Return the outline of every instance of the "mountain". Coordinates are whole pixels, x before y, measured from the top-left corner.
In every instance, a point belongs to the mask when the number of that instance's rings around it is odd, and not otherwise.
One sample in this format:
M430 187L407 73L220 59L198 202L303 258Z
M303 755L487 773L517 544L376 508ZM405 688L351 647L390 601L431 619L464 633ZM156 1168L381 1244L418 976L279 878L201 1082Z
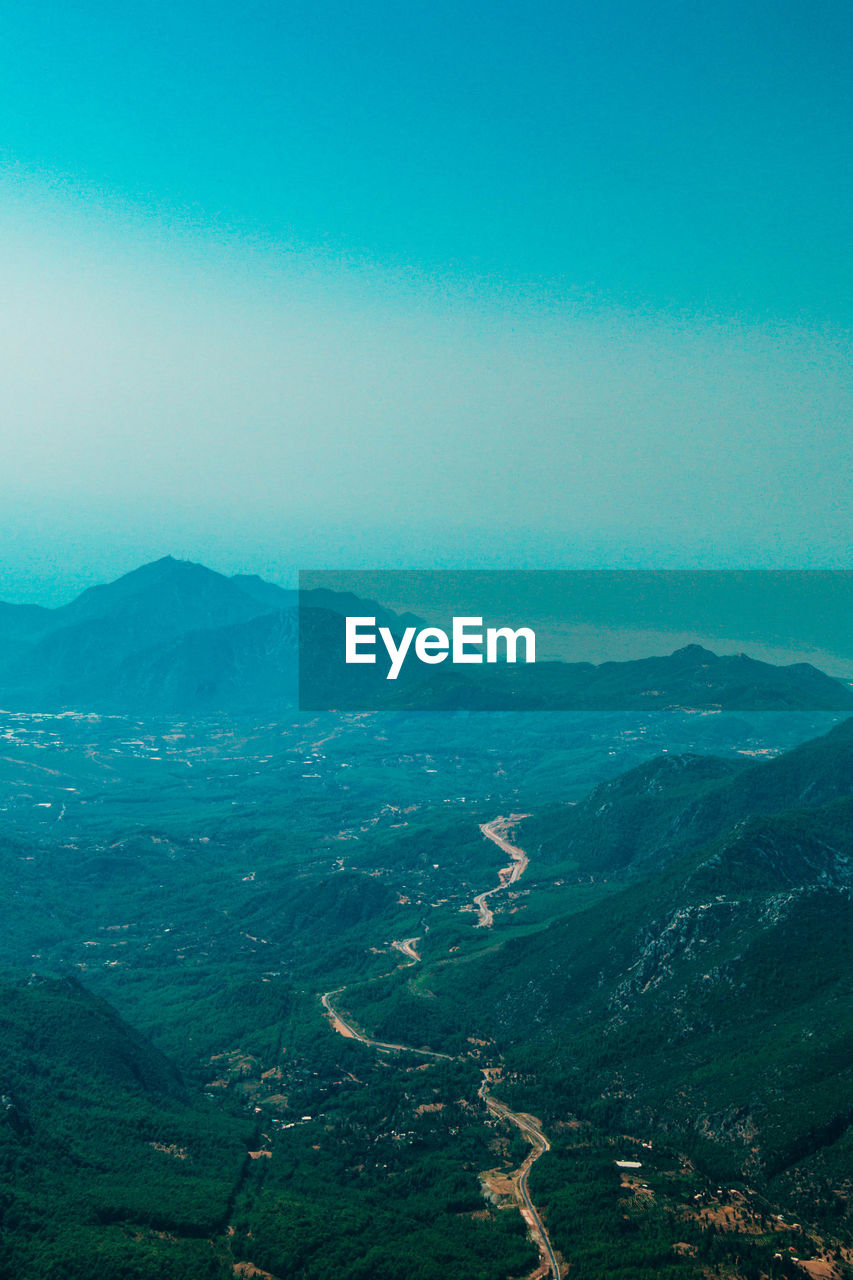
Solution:
M136 708L155 713L203 714L212 710L245 711L292 706L296 699L297 637L296 609L264 614L234 625L193 631L129 655L109 672L94 672L88 683L78 688L77 696L83 704L120 710Z
M782 808L818 807L850 792L853 775L853 720L846 720L822 738L804 744L776 758L756 763L708 756L661 756L597 787L588 797L572 807L553 807L532 818L523 826L523 842L547 862L575 859L581 872L588 875L646 874L685 849L708 841L752 815L777 813Z
M24 652L28 644L48 626L52 611L38 606L0 602L0 668Z
M201 565L168 556L130 572L114 582L90 588L68 604L55 609L0 604L0 704L23 709L83 708L103 711L205 713L213 710L235 712L292 706L297 697L299 593L283 589L254 575L224 576ZM325 666L337 641L342 614L370 612L396 632L412 622L373 602L324 590L304 593L302 602L320 662Z
M418 629L425 627L427 623L424 619L410 612L398 614L376 601L362 598L351 592L338 592L325 588L316 588L302 592L303 604L314 610L327 611L336 615L351 616L374 616L377 627L388 626L398 638L404 628L413 626Z
M363 678L359 676L348 709L380 709L386 706L435 710L565 710L584 711L737 710L853 710L853 689L805 662L779 666L750 658L747 654L718 655L694 643L666 655L603 664L547 662L474 667L446 665L431 668L426 675L413 664L403 668L400 679L391 686L376 678L369 703L364 700Z
M423 618L397 614L376 602L322 588L299 595L251 575L224 576L201 565L166 557L130 572L114 582L90 588L57 610L15 605L0 606L0 704L13 709L84 709L114 712L240 712L290 706L297 700L297 666L300 670L302 706L318 709L529 710L633 710L702 709L853 710L853 689L806 664L778 667L740 655L718 656L695 644L667 656L601 664L552 662L482 667L406 663L398 681L387 681L381 659L374 665L346 665L342 623L346 615L372 616L398 638L406 627L423 628Z
M130 572L113 582L88 588L70 603L54 610L54 627L65 627L107 618L132 620L144 627L147 635L169 635L196 628L222 625L243 620L258 613L258 601L231 579L199 564L167 556Z
M48 626L53 611L41 606L0 602L0 635L11 640L28 639L38 634Z
M844 1197L853 1194L853 978L853 720L819 739L763 764L727 770L720 761L657 761L598 789L559 831L558 848L579 858L578 877L630 867L635 881L586 909L489 949L460 966L439 962L418 983L428 1001L399 985L395 996L359 1011L381 1039L428 1024L433 1038L443 1024L497 1043L523 1097L534 1096L547 1121L558 1126L575 1114L613 1131L666 1139L693 1157L716 1180L745 1180L810 1217L844 1213ZM535 828L529 822L519 837L534 861L541 854L524 836Z
M200 566L167 557L129 573L112 583L88 589L69 604L52 610L40 610L27 637L29 644L8 657L0 670L3 688L19 699L45 699L53 705L60 704L88 679L106 671L133 652L198 627L245 620L259 613L258 604L222 576ZM9 639L12 627L0 613L0 638Z
M88 589L68 605L42 613L39 632L31 636L31 643L0 670L2 684L20 703L27 698L58 706L85 695L86 688L104 682L113 668L133 654L195 630L217 628L247 621L270 609L227 578L200 565L167 557L129 573L112 583Z
M190 1275L212 1279L229 1273L212 1258L210 1237L219 1234L244 1162L252 1128L192 1096L168 1059L125 1023L109 1005L69 979L32 979L0 982L0 1178L4 1186L0 1209L4 1230L0 1247L0 1274L59 1276L75 1279L93 1275L113 1280L129 1275L156 1274L175 1280Z
M231 576L230 581L245 594L270 611L275 611L294 608L298 606L299 596L298 591L285 589L263 579L259 575L251 574L236 574Z

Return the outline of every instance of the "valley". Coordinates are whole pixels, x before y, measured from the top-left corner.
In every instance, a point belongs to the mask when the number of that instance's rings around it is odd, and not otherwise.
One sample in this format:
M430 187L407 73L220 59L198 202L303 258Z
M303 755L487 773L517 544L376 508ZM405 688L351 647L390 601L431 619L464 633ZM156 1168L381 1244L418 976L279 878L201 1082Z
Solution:
M298 1234L306 1276L351 1270L363 1256L392 1276L415 1265L396 1242L399 1224L419 1243L416 1274L467 1274L474 1265L494 1279L578 1263L599 1227L583 1227L561 1197L588 1184L605 1218L626 1195L640 1240L678 1231L690 1248L667 1255L675 1276L694 1274L710 1237L689 1204L710 1205L716 1156L677 1124L686 1104L656 1103L660 1119L593 1104L572 1073L613 1091L609 1031L592 1009L574 1026L571 993L592 990L572 958L607 972L607 945L643 932L655 919L653 876L577 859L570 826L585 832L589 772L625 806L688 807L704 840L708 787L729 787L732 820L761 793L742 800L744 769L784 772L761 786L777 803L781 787L811 788L817 802L841 803L813 786L812 773L844 796L844 735L799 748L805 763L793 765L767 734L794 724L749 723L720 765L678 767L660 751L682 735L696 752L697 720L548 726L549 736L564 739L560 778L541 774L542 723L514 724L510 750L477 741L481 724L443 718L431 738L423 725L370 717L256 723L14 715L3 722L4 892L17 907L0 942L7 983L34 971L83 984L166 1053L215 1122L244 1125L244 1156L222 1170L233 1206L209 1245L223 1272L246 1263L285 1279ZM749 1194L779 1196L772 1212L808 1217L788 1174ZM158 1159L193 1147L172 1121L145 1139ZM730 1227L715 1246L732 1276L752 1274L740 1256L742 1232ZM843 1236L824 1222L811 1237L832 1260L830 1275L844 1274ZM647 1179L663 1179L653 1197L618 1174L616 1160L637 1158ZM442 1226L441 1246L424 1228L418 1196L426 1196ZM763 1258L779 1233L749 1229L749 1252ZM181 1253L137 1225L164 1267ZM617 1051L625 1065L643 1062L641 1044L633 1040ZM690 863L684 875L704 893L705 863ZM618 983L634 982L629 951L613 971ZM637 924L622 925L630 895L639 895ZM568 801L572 749L583 780ZM180 1243L181 1226L160 1208L167 1233ZM567 1078L562 1043L571 1044L575 1067ZM560 954L571 962L564 981L553 967ZM558 1014L547 984L557 983L564 1012ZM128 1224L137 1212L125 1205L113 1211ZM650 809L638 829L651 830L657 820ZM378 1233L378 1204L392 1217ZM114 1255L126 1266L127 1246L117 1241ZM330 1255L327 1221L338 1234Z
M845 1280L851 1273L851 1053L853 724L835 712L707 709L549 712L300 712L271 695L267 712L167 707L9 706L0 713L0 1099L0 1276L56 1280L216 1280L261 1273L279 1280L518 1280L535 1275L632 1280ZM227 616L227 628L253 625L249 586L178 571L190 625ZM117 662L130 661L139 595L124 583L108 630ZM146 643L173 644L175 594L145 622ZM107 607L102 593L73 610L75 654ZM173 689L189 642L179 626L181 654L145 659ZM136 584L150 606L174 572L162 564ZM45 632L41 655L60 653Z

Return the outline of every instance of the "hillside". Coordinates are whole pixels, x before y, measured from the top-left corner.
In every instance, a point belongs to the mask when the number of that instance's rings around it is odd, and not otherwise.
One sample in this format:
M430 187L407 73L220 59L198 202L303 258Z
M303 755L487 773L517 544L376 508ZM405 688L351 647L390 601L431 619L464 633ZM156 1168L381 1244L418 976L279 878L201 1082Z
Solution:
M646 874L675 856L678 852L713 839L739 821L754 814L771 814L783 808L815 807L849 793L853 776L853 720L846 720L824 737L805 743L776 758L755 763L700 755L666 755L655 759L595 788L585 799L570 807L553 806L530 818L522 828L524 843L546 862L575 859L581 873L597 877L615 874Z
M850 1140L853 1046L853 787L851 723L768 763L732 772L719 762L653 763L597 790L575 832L591 831L598 810L600 833L583 866L624 866L628 832L634 828L645 877L579 913L458 964L438 963L409 989L403 981L381 996L364 989L349 1005L381 1037L427 1034L454 1044L454 1027L495 1042L518 1077L511 1096L557 1125L574 1113L605 1127L678 1143L715 1179L745 1179L806 1215L840 1222L850 1191ZM703 833L702 844L692 844L672 815L699 814L690 831ZM637 810L644 795L658 821L657 836L645 829ZM674 829L662 867L653 855L656 838Z
M244 1163L252 1127L193 1097L168 1059L122 1021L110 1006L70 980L33 978L0 984L0 1169L5 1190L2 1202L3 1243L0 1247L0 1275L119 1278L154 1273L177 1280L188 1275L213 1278L225 1274L206 1238L220 1231Z

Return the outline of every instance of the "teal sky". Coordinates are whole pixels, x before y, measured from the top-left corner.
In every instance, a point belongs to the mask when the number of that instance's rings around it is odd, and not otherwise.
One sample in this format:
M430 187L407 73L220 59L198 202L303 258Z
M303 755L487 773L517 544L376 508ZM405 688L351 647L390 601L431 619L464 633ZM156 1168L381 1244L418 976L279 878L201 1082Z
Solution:
M843 565L848 554L851 75L853 12L847 3L461 4L81 3L0 5L0 268L4 284L0 371L0 598L47 600L166 552L280 577L293 565Z

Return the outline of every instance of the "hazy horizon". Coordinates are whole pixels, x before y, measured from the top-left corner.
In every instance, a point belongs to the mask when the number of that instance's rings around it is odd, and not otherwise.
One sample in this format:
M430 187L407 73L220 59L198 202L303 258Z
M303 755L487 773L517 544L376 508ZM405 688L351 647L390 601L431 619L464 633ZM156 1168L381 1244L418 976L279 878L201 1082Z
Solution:
M653 14L616 2L593 14L558 5L406 11L383 3L290 15L265 5L151 6L147 23L97 2L72 8L46 26L33 11L12 14L1 102L7 119L0 183L0 260L5 298L0 416L0 598L51 603L165 553L285 581L295 567L847 567L853 535L849 511L849 278L843 266L851 203L841 173L851 112L846 56L853 20L846 5L778 6L771 24L755 5Z

